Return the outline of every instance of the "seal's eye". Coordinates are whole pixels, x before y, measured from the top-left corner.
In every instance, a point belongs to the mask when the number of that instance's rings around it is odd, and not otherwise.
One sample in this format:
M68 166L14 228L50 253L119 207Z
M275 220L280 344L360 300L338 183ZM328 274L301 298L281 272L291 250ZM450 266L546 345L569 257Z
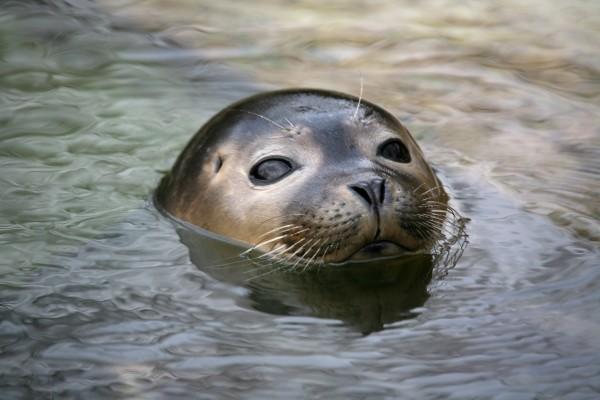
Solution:
M411 157L409 151L405 145L401 141L397 139L389 139L380 145L377 151L377 155L399 163L408 163L411 161Z
M291 162L285 159L279 158L270 158L259 162L252 167L250 171L250 177L254 184L264 185L273 183L281 179L287 175L292 171L293 167Z

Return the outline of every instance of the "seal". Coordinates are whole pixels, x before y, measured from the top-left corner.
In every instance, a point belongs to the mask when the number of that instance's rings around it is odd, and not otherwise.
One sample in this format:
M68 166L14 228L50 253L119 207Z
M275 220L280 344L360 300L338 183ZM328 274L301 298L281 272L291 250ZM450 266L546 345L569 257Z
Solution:
M344 93L314 89L290 89L263 93L244 99L225 108L204 124L183 150L169 173L163 177L155 194L155 203L170 215L215 233L246 243L261 254L258 258L295 266L308 266L395 256L431 247L442 235L449 208L447 194L411 134L392 114L372 103Z

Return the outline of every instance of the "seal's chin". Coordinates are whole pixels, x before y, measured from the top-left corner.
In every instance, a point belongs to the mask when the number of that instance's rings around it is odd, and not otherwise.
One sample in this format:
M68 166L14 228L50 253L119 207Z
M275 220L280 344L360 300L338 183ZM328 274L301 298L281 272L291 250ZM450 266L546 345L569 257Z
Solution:
M409 252L410 250L395 243L390 241L376 241L367 244L351 256L347 261L363 261L380 258L384 258L398 256Z

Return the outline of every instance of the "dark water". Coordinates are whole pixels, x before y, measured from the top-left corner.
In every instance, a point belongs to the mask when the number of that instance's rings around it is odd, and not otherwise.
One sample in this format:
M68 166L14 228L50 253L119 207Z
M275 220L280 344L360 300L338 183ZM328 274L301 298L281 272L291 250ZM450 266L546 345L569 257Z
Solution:
M600 210L598 201L600 165L600 6L592 1L465 2L433 1L280 2L263 1L246 6L233 2L161 1L4 1L0 10L0 398L224 398L595 399L600 397ZM454 204L468 219L469 244L455 268L421 276L423 269L398 270L380 265L378 271L280 277L249 283L240 268L197 268L198 258L231 253L216 241L200 252L187 238L148 201L157 181L201 123L227 103L261 90L294 86L322 87L358 94L362 77L366 97L395 112L417 137L452 194ZM431 260L419 259L412 266L430 265Z

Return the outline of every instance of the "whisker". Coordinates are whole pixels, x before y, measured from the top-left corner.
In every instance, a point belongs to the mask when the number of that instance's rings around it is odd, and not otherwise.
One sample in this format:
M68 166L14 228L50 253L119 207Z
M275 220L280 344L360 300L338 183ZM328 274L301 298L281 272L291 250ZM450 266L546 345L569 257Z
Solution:
M279 240L288 236L287 234L285 235L281 235L276 237L269 240L264 241L257 244L242 253L241 255L244 256L252 251L264 246L265 245Z
M294 270L298 263L302 261L303 259L303 257L302 256L298 256L296 262L292 265L290 266L289 270L292 271ZM313 238L306 243L297 251L288 258L288 260L294 257L299 252L308 244L314 240Z
M423 192L419 194L424 197L425 196L430 193L433 193L433 191L438 192L440 191L440 187L438 186L436 186L429 189L424 192Z
M291 245L287 247L285 251L275 255L274 258L277 262L282 262L284 261L280 258L286 253L288 253L295 249L294 248L302 243L308 239L305 238L301 238L301 239ZM285 260L289 260L293 255L293 254L291 255L288 254L285 259ZM295 254L299 251L305 246L303 245L298 249L296 250Z
M222 268L233 267L239 264L247 263L249 261L246 259L240 259L239 260L238 255L237 260L230 262L216 264L204 265L201 267L211 269Z
M299 225L291 224L287 224L270 230L260 235L257 240L259 240L266 236L270 234L284 229L290 227L299 227ZM289 230L286 230L282 232L285 232Z
M274 238L263 241L253 246L249 249L242 253L242 255L245 255L264 246L265 245L284 238L302 233L308 230L308 228L306 228L298 231L294 231L293 230L302 226L295 226L297 227L293 227L286 231L280 232L278 233L285 233L282 235L280 235ZM293 231L292 233L290 235L289 231Z
M302 216L305 214L299 213L293 213L291 214L279 215L268 218L264 220L259 224L258 225L259 227L263 225L268 222L279 219L286 219L292 217L298 216Z
M292 259L298 255L304 248L307 244L311 243L314 239L310 239L307 241L293 253L287 256L285 261L288 261ZM294 244L294 246L299 244L305 241L307 239L305 238L302 239ZM301 255L297 258L301 259Z
M272 265L268 265L257 268L255 271L266 268L271 267L275 267L268 270L264 273L248 278L246 281L248 283L254 280L258 279L263 278L268 275L276 272L284 269L282 267L278 268L276 264L270 264Z
M361 103L363 94L363 79L361 76L360 81L360 92L356 108L353 115L352 119L355 121L358 114L358 112L360 108Z
M276 257L287 250L287 245L283 244L266 253L262 254L254 259L255 260L271 257L272 257L275 252ZM283 252L279 251L283 249Z
M246 113L252 115L253 115L264 120L285 131L289 129L267 117L257 113L251 111L240 109L232 109L233 111L237 111Z
M287 118L285 118L285 120L289 125L289 129L291 129L295 128L295 125Z
M306 262L304 267L302 270L302 272L306 271L306 269L310 266L312 262L323 248L323 245L321 245L316 251L314 255Z
M415 187L412 191L413 194L416 194L419 189L425 185L425 182L422 182L419 186Z

